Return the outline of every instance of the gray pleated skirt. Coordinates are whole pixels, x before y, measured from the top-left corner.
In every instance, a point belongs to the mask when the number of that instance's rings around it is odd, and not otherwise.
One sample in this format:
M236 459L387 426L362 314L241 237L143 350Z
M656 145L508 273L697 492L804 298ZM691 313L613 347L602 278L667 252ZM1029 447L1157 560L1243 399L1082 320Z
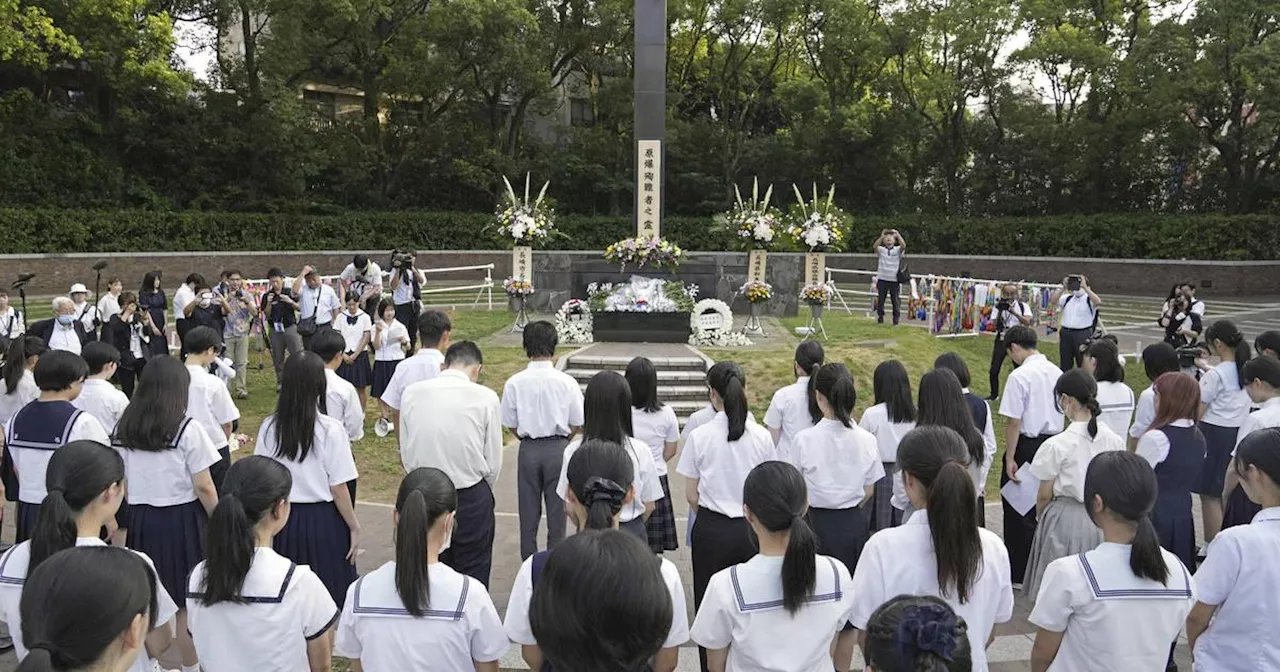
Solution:
M1104 541L1101 530L1093 524L1084 505L1071 497L1055 497L1046 508L1037 525L1022 589L1024 594L1035 599L1048 564L1060 558L1075 555L1094 549Z

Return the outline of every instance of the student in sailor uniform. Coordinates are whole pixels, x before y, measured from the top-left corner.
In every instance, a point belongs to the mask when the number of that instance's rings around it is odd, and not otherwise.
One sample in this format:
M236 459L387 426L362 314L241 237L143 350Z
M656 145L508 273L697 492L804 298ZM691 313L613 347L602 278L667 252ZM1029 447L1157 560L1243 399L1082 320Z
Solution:
M985 489L987 476L994 454L988 452L986 441L974 424L970 407L966 402L960 381L950 369L935 369L924 374L919 385L917 427L931 425L947 427L958 433L965 441L968 458L966 466L979 496L976 505L980 527L985 519L984 505L981 495ZM904 519L914 512L906 495L901 473L895 475L894 504L903 503Z
M303 352L286 362L283 387L278 399L276 412L264 420L255 447L255 453L276 459L287 467L293 476L293 486L289 496L292 511L288 522L273 540L276 552L297 563L308 565L322 580L335 602L341 605L348 587L355 579L360 527L355 514L348 484L358 476L346 431L340 422L320 413L318 408L326 388L323 365L315 353Z
M1158 483L1158 497L1151 516L1162 546L1173 553L1188 567L1195 568L1196 543L1191 497L1192 489L1201 481L1206 451L1205 438L1196 424L1200 404L1196 381L1183 373L1166 373L1155 381L1156 415L1151 428L1139 441L1135 452L1153 465Z
M309 345L309 350L317 355L325 364L326 390L324 411L326 415L342 422L349 438L353 443L362 439L364 432L364 404L356 388L339 374L345 355L346 342L338 331L327 331L315 335Z
M13 339L9 346L5 362L0 374L4 382L4 394L0 396L0 426L6 425L18 411L29 403L39 398L40 391L34 380L33 370L40 356L47 351L43 340L38 337L24 334ZM0 483L5 489L7 500L16 502L18 493L17 475L13 470L13 461L7 445L4 445L0 462Z
M774 440L778 459L790 462L794 437L799 431L813 427L824 417L818 406L811 382L813 376L824 361L825 353L818 341L805 341L797 346L793 366L797 381L776 391L763 418Z
M370 316L360 309L357 295L353 293L347 296L346 309L336 320L337 330L342 336L345 342L344 357L337 371L338 375L353 385L359 393L361 409L367 404L367 389L372 379L372 371L369 361L367 349L372 337L372 324Z
M947 369L955 375L962 388L964 400L967 404L975 427L981 432L984 446L984 458L977 463L983 467L980 475L975 472L975 463L970 464L971 473L975 473L975 482L981 501L979 505L979 524L985 526L985 493L988 474L998 449L994 431L994 416L989 402L970 391L971 377L967 366L960 354L949 352L939 356L934 363L934 369Z
M375 351L371 385L371 394L378 402L380 419L389 423L392 412L382 397L394 375L397 366L405 359L406 353L405 348L409 343L408 331L395 319L394 306L389 299L382 299L378 306L379 320L375 323L371 342Z
M699 427L715 418L717 411L709 404L691 414L686 420L684 426L681 430L680 439L681 445L685 445L691 433ZM696 510L689 510L685 530L686 544L690 543L693 527L696 521Z
M108 433L96 418L78 409L71 403L79 394L88 373L88 366L80 356L64 351L50 351L40 357L33 371L34 381L41 391L40 397L26 405L14 415L5 428L5 442L16 476L17 517L15 542L20 542L29 538L33 530L39 506L47 494L45 483L47 465L54 452L72 441L87 440L109 444Z
M653 511L646 520L647 541L655 553L677 550L679 536L676 526L675 514L670 492L667 462L676 456L680 438L679 422L673 408L658 400L658 379L656 370L650 360L644 357L636 357L627 366L625 376L631 393L633 437L649 447L663 495L654 505Z
M1200 382L1200 429L1204 436L1207 450L1201 482L1194 490L1200 497L1206 542L1212 542L1223 522L1223 493L1228 462L1237 441L1239 428L1249 414L1250 400L1244 389L1243 368L1251 356L1251 349L1236 326L1227 320L1220 320L1210 325L1205 334L1205 339L1222 361L1212 368L1202 359L1196 359L1196 365L1203 373Z
M379 398L391 411L391 428L399 426L399 414L401 406L401 398L405 389L415 383L432 379L439 375L444 359L444 351L450 346L452 323L448 316L441 311L424 311L419 318L416 331L422 341L422 347L414 356L407 358L396 367L383 393Z
M854 604L850 620L857 629L866 633L871 614L882 604L896 595L929 595L943 598L968 625L967 633L972 653L974 671L985 672L988 668L985 648L995 625L1011 620L1014 602L1007 550L999 536L978 526L973 503L977 495L964 464L969 460L964 442L953 430L942 426L917 427L904 438L898 452L908 494L917 511L904 525L872 535L853 574L852 590Z
M358 661L363 672L393 672L434 669L497 672L501 658L510 646L497 611L485 587L476 579L459 573L440 561L440 553L448 548L453 531L458 495L449 477L439 469L424 467L411 471L401 482L396 501L395 520L395 559L357 580L348 590L335 644L335 655Z
M896 457L899 442L916 424L916 408L912 397L910 377L902 363L896 360L886 360L877 366L873 375L873 392L875 404L864 411L859 425L876 437L885 477L876 483L874 495L871 501L868 516L872 532L897 526L902 523L902 512L892 506L893 476L897 472Z
M37 583L35 577L41 567L54 566L58 552L75 547L101 547L107 545L98 537L103 527L113 522L125 494L125 467L119 455L105 445L91 441L75 441L58 450L50 460L46 484L49 492L40 508L40 516L31 539L14 546L0 558L0 619L8 624L18 659L28 658L33 643L39 643L43 638L29 636L42 625L42 621L31 621L29 613L19 605L31 599L53 600ZM142 560L147 568L147 594L154 592L152 623L144 632L146 647L131 666L123 668L132 672L151 672L153 656L160 656L169 648L173 635L171 623L178 609L158 578L150 558L140 552L116 551ZM83 593L69 598L76 608L86 607ZM109 583L124 581L124 575L116 574L104 578Z
M1273 358L1280 358L1280 331L1269 331L1259 334L1255 339L1254 346L1258 357L1269 356Z
M972 656L967 634L968 626L947 603L937 597L900 595L880 606L871 616L868 622L864 652L868 672L969 672L972 668Z
M1187 636L1194 655L1196 669L1217 672L1245 672L1280 669L1280 642L1275 633L1275 624L1280 621L1280 564L1275 561L1280 552L1280 428L1272 427L1253 432L1242 441L1236 452L1234 466L1242 488L1262 509L1249 524L1225 530L1210 544L1207 558L1195 575L1198 601L1187 620Z
M199 423L220 455L220 461L209 469L215 486L219 486L230 464L230 449L229 445L233 424L240 419L240 412L233 402L227 385L209 371L210 364L217 358L221 343L221 334L208 327L193 327L187 334L183 342L187 352L186 363L190 379L187 413Z
M237 461L227 473L223 495L208 523L209 556L192 570L185 593L191 634L201 655L201 666L205 672L237 672L267 668L281 672L303 672L330 670L333 630L341 611L311 567L297 564L273 550L273 539L286 525L290 517L290 497L293 481L290 471L276 461L262 456L248 456Z
M100 340L86 344L82 354L89 368L89 377L85 382L80 395L72 402L77 408L94 416L109 432L114 429L129 402L128 397L109 382L116 372L121 358L120 352L113 346Z
M634 462L621 444L592 439L586 442L570 459L567 474L569 488L567 506L569 516L581 535L583 530L618 529L623 508L637 497ZM509 601L504 628L510 639L521 646L523 658L533 670L547 669L543 654L530 626L530 603L551 551L542 551L525 560L517 574ZM661 651L655 653L652 668L654 672L672 672L678 663L678 648L688 640L689 635L683 585L677 568L668 560L659 558L656 563L669 593L672 609ZM632 574L618 570L614 580L616 585L620 577L634 578ZM634 588L628 579L621 587ZM574 586L573 590L585 590L580 586ZM610 590L616 590L621 586L613 585Z
M997 304L998 311L995 319L996 329L989 370L989 385L990 393L986 400L993 401L999 397L999 383L1001 370L1009 352L1008 342L1003 338L1005 331L1017 326L1031 326L1034 320L1034 315L1030 307L1018 298L1018 285L1009 282L1001 287L1001 299ZM1008 308L1003 308L1001 304L1007 304Z
M817 554L819 539L806 521L807 492L802 475L789 462L769 461L754 468L745 481L743 495L744 512L759 546L759 553L745 563L738 563L713 575L691 629L691 639L707 649L708 669L719 671L819 670L832 668L832 641L849 620L853 599L849 569L836 558ZM851 660L836 659L835 669L848 670ZM839 637L853 639L851 631ZM851 645L841 653L853 654Z
M1136 402L1133 390L1125 382L1125 369L1120 359L1117 344L1108 339L1099 339L1091 343L1084 358L1084 370L1091 374L1097 383L1097 401L1101 409L1100 421L1109 428L1118 436L1124 437L1130 429Z
M1090 519L1101 529L1103 541L1097 548L1057 559L1048 566L1029 620L1039 628L1032 654L1033 671L1102 672L1124 670L1156 672L1163 669L1194 601L1195 585L1186 567L1171 553L1161 548L1149 515L1156 498L1157 483L1153 471L1143 459L1122 449L1098 455L1088 466L1083 489Z
M587 440L595 439L624 446L633 463L637 496L622 510L620 528L648 544L648 537L645 519L654 509L655 503L662 498L663 492L649 446L633 437L630 388L624 377L613 371L601 371L591 379L584 394L584 421L582 433L564 449L556 492L561 499L567 502L569 493L567 470L572 455Z
M1267 428L1280 426L1280 360L1270 356L1258 356L1245 365L1243 373L1247 391L1252 401L1260 407L1248 416L1240 427L1236 449L1242 440L1251 433ZM1225 503L1223 529L1236 526L1249 524L1261 509L1259 505L1248 498L1247 494L1238 487L1239 481L1234 464L1230 464L1227 471L1223 498Z
M1145 347L1142 353L1143 366L1148 379L1153 382L1165 373L1180 371L1178 356L1175 349L1167 343L1158 343ZM1150 428L1155 416L1155 398L1154 383L1142 391L1137 398L1134 421L1128 432L1128 447L1130 451L1136 449L1137 442Z

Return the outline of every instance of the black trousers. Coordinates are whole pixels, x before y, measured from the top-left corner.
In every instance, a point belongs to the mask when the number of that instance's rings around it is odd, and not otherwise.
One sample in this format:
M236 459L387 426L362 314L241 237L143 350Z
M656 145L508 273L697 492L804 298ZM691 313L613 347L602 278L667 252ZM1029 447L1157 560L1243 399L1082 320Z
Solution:
M457 491L458 503L455 516L456 525L449 548L440 554L440 561L456 571L476 579L488 588L491 572L493 543L495 538L495 500L489 483L483 479L477 484Z
M229 446L225 445L217 450L221 458L218 462L212 465L209 469L210 476L213 481L216 490L220 493L223 481L228 470L231 464Z
M885 306L886 294L891 299L893 324L898 324L900 320L900 295L901 283L894 281L890 281L877 279L877 314L879 322L883 322L885 311Z
M418 331L418 321L420 314L420 304L416 301L411 301L407 303L395 305L395 317L397 321L404 325L408 333L410 341L411 350L416 350Z
M1002 340L1001 335L998 335L994 341L989 372L990 395L989 396L993 398L999 395L999 383L1002 366L1008 355L1008 343Z
M1022 583L1028 562L1037 526L1036 512L1033 507L1026 515L1020 515L1002 496L1004 541L1008 551L1012 583ZM1042 435L1035 437L1020 435L1014 454L1015 462L1018 468L1033 460L1040 447L1051 435ZM1003 459L1001 462L1001 486L1010 481Z
M1080 350L1092 335L1094 329L1090 328L1074 329L1063 328L1059 330L1060 367L1064 372L1074 367L1082 367L1084 353Z

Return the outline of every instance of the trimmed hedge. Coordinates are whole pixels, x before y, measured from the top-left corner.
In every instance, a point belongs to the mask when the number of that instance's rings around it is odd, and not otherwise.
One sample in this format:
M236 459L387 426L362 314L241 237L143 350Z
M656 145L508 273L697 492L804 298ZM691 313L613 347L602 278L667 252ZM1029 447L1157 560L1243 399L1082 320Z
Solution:
M503 249L506 244L489 228L493 218L487 213L445 212L351 212L343 215L265 214L186 211L176 212L0 209L0 253L134 252L228 250L322 250L412 247L420 250ZM971 218L922 215L856 217L850 232L851 252L869 251L877 234L884 228L901 229L913 253L930 254L1166 259L1259 260L1280 258L1280 218L1264 215L1174 215L1128 213L1116 214L1002 218ZM630 217L561 216L557 225L564 235L551 241L550 249L600 249L635 232ZM667 217L663 234L688 250L726 250L737 242L705 217Z

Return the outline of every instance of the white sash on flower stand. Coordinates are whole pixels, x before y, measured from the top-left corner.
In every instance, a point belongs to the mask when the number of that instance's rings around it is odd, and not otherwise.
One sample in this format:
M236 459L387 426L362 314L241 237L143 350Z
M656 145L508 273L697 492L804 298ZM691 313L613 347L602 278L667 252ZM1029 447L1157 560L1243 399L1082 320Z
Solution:
M512 280L532 283L532 248L528 246L517 246L513 248L512 265ZM529 321L526 310L526 304L527 296L522 294L510 297L513 303L512 308L517 313L511 332L522 332Z
M767 251L760 249L750 250L748 262L748 283L753 282L766 283ZM760 320L761 304L749 302L750 315L743 328L742 332L763 335L764 331Z

